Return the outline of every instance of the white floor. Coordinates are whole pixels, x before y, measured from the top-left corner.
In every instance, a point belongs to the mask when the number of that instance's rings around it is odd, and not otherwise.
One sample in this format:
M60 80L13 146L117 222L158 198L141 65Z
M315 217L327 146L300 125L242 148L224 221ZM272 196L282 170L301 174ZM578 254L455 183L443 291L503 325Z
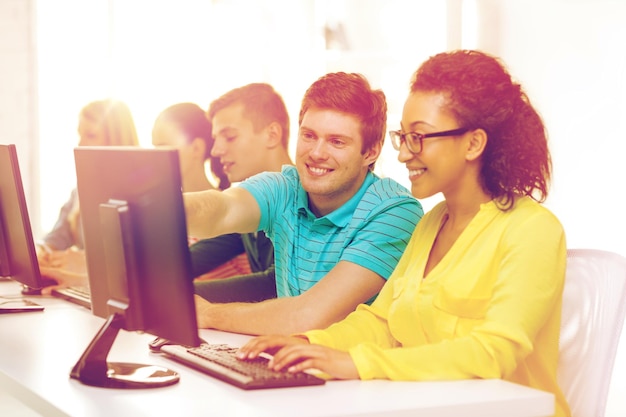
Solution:
M626 325L625 327L617 355L609 395L605 417L622 417L626 416ZM0 391L0 416L15 417L41 417L39 414L31 410L7 393Z

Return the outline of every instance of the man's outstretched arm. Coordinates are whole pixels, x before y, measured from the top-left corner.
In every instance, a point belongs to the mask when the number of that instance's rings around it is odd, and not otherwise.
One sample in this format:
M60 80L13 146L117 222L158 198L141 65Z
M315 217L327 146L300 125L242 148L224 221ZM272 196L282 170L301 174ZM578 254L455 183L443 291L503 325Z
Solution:
M331 324L342 319L355 309L357 305L367 301L379 292L385 281L381 276L368 269L347 261L341 261L320 281L301 295L293 297L284 297L267 300L257 303L231 303L221 304L211 303L196 295L196 306L199 327L253 335L298 333L313 329L325 328Z
M257 202L250 192L238 187L234 187L223 191L212 190L186 193L183 194L186 215L187 227L189 235L199 238L208 238L231 233L247 233L257 231L260 219L260 210Z

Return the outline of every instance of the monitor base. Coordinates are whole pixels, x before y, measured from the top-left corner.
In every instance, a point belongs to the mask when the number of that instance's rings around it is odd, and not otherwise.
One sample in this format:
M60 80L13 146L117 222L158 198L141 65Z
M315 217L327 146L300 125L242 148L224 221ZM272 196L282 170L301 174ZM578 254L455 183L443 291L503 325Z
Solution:
M162 366L117 362L107 362L106 358L119 331L122 327L124 320L120 314L112 314L91 342L79 360L74 366L69 376L86 385L107 388L154 388L167 386L177 383L180 378L178 373Z
M136 389L164 387L178 383L180 378L177 372L161 366L131 363L113 362L107 364L107 370L106 375L90 375L84 372L79 375L72 377L87 385L108 388Z

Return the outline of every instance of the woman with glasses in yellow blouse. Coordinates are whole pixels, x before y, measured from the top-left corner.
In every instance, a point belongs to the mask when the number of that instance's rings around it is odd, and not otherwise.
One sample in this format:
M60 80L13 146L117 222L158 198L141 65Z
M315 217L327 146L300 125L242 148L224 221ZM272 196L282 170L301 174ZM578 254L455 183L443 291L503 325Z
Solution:
M413 195L419 199L442 193L445 199L426 214L417 226L402 258L376 300L370 305L361 305L348 317L324 330L315 330L292 336L264 336L253 339L238 351L240 359L252 358L264 351L274 354L270 367L294 372L316 368L337 379L442 380L484 378L498 378L555 393L557 417L571 414L556 381L561 304L566 262L565 234L559 220L541 204L547 196L551 169L551 162L544 124L519 84L515 83L499 60L479 51L462 50L435 55L425 62L414 74L402 114L401 130L390 132L392 143L399 152L399 160L407 166Z

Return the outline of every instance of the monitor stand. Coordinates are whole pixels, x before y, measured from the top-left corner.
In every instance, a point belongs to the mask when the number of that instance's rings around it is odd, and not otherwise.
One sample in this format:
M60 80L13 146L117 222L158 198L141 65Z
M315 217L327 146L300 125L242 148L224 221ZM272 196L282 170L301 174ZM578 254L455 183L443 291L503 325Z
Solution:
M70 373L70 377L78 380L87 385L108 388L153 388L167 386L177 383L180 378L178 373L167 368L151 365L129 363L107 362L107 356L118 333L123 327L124 318L119 313L113 313L89 345Z
M59 283L54 279L42 276L41 279L41 287L37 288L31 287L23 284L22 287L21 293L25 295L42 295L42 291L44 287L55 286Z

